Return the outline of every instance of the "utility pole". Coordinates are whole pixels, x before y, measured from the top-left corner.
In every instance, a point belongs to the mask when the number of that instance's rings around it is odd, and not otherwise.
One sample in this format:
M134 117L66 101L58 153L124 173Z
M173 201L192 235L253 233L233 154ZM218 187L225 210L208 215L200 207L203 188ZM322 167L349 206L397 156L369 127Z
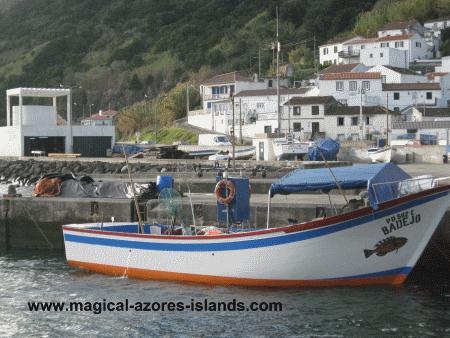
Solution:
M360 123L361 141L365 140L364 139L363 128L363 109L362 107L363 93L365 93L363 89L361 88L359 89L360 95Z
M239 109L240 107L239 112L239 118L240 134L240 144L242 145L243 142L242 137L242 117L241 113L242 109L242 104L241 102L242 98L240 98L239 101L239 106L240 104Z
M276 46L277 50L277 123L278 127L277 129L277 133L278 139L280 136L280 85L279 66L279 57L280 47L278 29L278 5L276 8L277 28L277 42Z

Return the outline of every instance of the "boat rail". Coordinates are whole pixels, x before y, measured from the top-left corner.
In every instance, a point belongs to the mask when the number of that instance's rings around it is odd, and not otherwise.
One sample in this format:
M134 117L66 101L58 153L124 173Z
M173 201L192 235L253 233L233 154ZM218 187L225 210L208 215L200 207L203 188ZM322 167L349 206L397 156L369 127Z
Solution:
M416 177L410 179L397 181L377 183L372 184L373 191L377 204L383 202L388 201L385 199L381 200L378 196L377 191L384 191L381 189L383 185L384 186L390 185L389 189L392 194L392 199L394 199L405 196L420 192L431 189L438 186L442 186L450 184L450 177L439 177L435 178L430 175L424 175Z

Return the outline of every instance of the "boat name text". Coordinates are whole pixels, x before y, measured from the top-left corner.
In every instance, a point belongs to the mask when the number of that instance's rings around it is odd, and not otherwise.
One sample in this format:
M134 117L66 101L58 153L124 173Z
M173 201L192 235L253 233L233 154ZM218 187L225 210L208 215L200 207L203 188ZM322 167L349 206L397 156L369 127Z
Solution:
M384 235L390 234L392 232L399 229L410 225L419 223L421 220L421 215L414 212L414 208L409 211L406 211L386 219L387 226L382 227L381 229Z

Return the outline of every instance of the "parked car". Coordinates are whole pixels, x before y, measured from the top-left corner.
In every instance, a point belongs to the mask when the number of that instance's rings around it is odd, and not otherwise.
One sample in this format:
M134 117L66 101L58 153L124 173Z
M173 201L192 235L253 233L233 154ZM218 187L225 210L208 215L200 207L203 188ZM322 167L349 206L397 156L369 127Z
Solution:
M140 143L140 144L147 145L154 145L156 144L155 141L146 140L141 142Z
M190 142L186 141L176 141L171 145L190 145Z

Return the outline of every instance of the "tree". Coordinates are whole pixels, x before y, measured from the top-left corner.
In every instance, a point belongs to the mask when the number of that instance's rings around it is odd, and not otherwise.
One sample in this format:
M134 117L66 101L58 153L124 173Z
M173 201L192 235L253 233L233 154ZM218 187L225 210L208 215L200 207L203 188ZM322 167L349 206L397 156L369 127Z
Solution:
M299 46L294 50L293 50L288 53L289 57L289 62L296 66L300 66L302 68L310 68L314 67L314 56L312 51L303 44Z

